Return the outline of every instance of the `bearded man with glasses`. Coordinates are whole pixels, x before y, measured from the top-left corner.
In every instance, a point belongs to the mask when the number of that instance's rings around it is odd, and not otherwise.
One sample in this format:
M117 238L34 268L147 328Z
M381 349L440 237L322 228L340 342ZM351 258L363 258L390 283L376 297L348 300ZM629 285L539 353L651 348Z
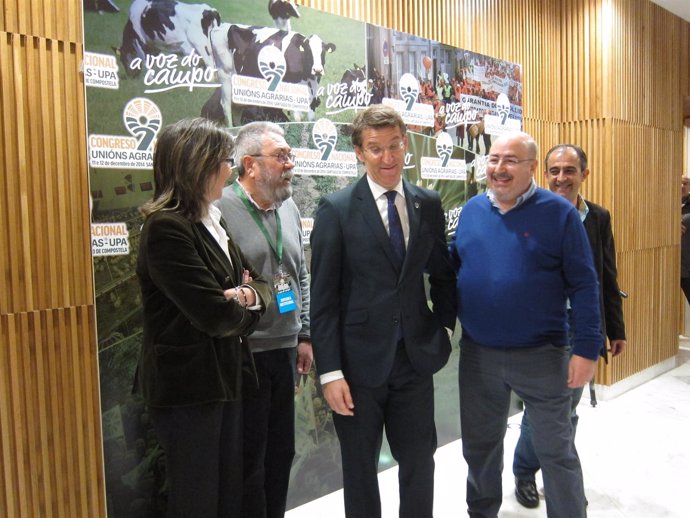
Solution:
M450 352L449 331L454 325L455 300L454 275L445 239L445 218L437 192L416 187L402 178L407 140L405 123L392 107L376 104L359 113L353 122L352 142L358 159L364 164L366 175L350 186L320 200L311 237L312 256L311 315L315 359L325 397L332 411L342 455L345 513L348 518L380 518L381 512L377 467L384 427L393 455L399 466L400 518L433 518L434 454L437 444L434 416L433 374L446 365ZM429 274L431 310L425 292L424 272Z
M291 465L295 454L294 437L294 397L297 375L307 374L311 368L312 358L309 319L309 290L300 214L295 203L291 198L294 161L295 157L286 141L281 127L273 123L260 121L244 125L237 135L235 158L239 175L237 181L225 188L218 205L233 237L244 253L273 287L273 302L252 335L247 338L256 367L257 377L249 376L244 381L242 398L244 416L244 484L241 518L282 518L285 513Z

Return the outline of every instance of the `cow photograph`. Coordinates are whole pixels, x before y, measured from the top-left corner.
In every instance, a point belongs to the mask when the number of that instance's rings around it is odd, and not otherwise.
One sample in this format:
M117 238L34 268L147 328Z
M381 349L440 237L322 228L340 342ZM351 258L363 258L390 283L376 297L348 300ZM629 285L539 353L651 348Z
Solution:
M93 28L86 36L88 51L114 56L118 65L119 85L117 92L108 92L109 102L96 110L109 109L99 120L119 120L115 99L122 99L121 108L130 99L143 95L154 101L164 114L179 118L192 114L206 117L233 127L258 119L287 123L312 122L327 115L325 106L330 84L337 84L353 61L365 63L364 23L343 19L331 25L332 16L315 10L300 7L290 0L208 0L201 2L190 0L115 0L119 11L104 17L92 9L93 0L83 0L90 10L84 12L85 23ZM286 68L277 89L293 92L295 86L301 94L298 102L278 107L232 100L233 75L237 84L242 77L265 80L258 63L259 52L266 46L273 46L282 53ZM335 122L350 122L353 113L330 117ZM250 93L259 97L259 88Z
M312 133L315 122L327 116L342 130L336 149L352 150L347 128L355 113L354 108L329 116L326 104L336 99L340 84L365 86L361 73L366 63L365 24L302 7L288 0L111 0L114 7L103 17L92 0L84 0L85 52L92 53L91 62L107 64L109 77L115 76L117 88L106 89L87 86L88 131L91 143L104 142L111 146L102 153L120 154L132 146L139 155L151 157L155 138L145 148L137 131L152 130L185 117L203 116L234 129L253 120L272 120L282 125L292 148L314 148ZM105 467L108 514L111 518L163 518L166 509L165 458L154 434L149 415L139 396L130 394L141 337L141 305L134 269L141 217L137 210L152 194L151 168L132 163L117 167L90 164L93 221L124 221L130 230L131 253L126 256L94 257ZM296 397L296 452L288 506L296 506L339 488L341 470L336 435L314 370L301 381ZM294 197L304 215L310 216L318 198L353 179L295 175ZM281 105L251 101L269 95L286 99ZM144 108L136 111L130 108L133 103Z
M312 122L315 117L315 109L319 106L321 94L318 88L325 73L327 55L335 51L337 46L333 43L325 43L316 33L308 36L295 32L272 28L224 23L210 31L210 43L213 51L221 91L220 100L225 122L234 121L232 105L232 78L237 74L243 77L263 78L265 74L261 67L260 56L262 50L268 46L274 47L280 52L285 63L285 68L281 78L281 82L304 85L307 89L307 118ZM302 110L295 110L294 120L300 123ZM239 116L243 124L256 119ZM284 122L274 115L268 119L278 122ZM269 61L268 68L275 68L275 64ZM261 118L266 117L262 111L256 115ZM206 113L211 113L211 108L206 107Z
M310 256L309 233L319 199L357 180L364 172L353 151L351 122L359 111L375 103L405 103L413 90L418 96L415 104L433 104L431 124L408 124L408 143L403 174L409 182L439 191L451 230L466 198L484 187L472 172L471 161L491 147L486 133L468 123L454 125L458 91L478 106L493 102L480 89L500 88L515 115L521 117L521 74L518 66L414 36L296 4L293 0L83 0L84 38L83 78L85 86L92 223L114 223L127 228L128 253L93 254L105 483L109 518L163 518L166 508L166 458L156 438L150 416L140 396L131 393L142 336L142 302L135 271L143 217L138 208L151 198L154 188L152 160L159 129L184 118L201 116L216 121L234 133L251 121L265 120L280 124L294 155L293 199L301 212L307 262ZM342 488L340 452L332 418L314 369L301 377L295 393L295 453L287 504L289 510ZM457 400L457 373L451 366L438 373L438 404L436 410L439 446L458 438L457 421L453 411ZM468 179L422 177L424 160L440 161L436 144L440 133L453 135L452 160L467 162ZM395 464L386 440L377 466L384 471ZM465 90L446 91L442 86L465 86ZM328 155L318 144L329 141Z
M115 49L120 58L126 74L131 77L137 77L142 69L131 66L135 58L145 61L147 53L154 55L166 52L186 56L195 51L201 58L205 66L213 66L209 38L209 31L220 24L220 16L217 10L206 4L189 4L172 0L134 0L130 6L128 20L123 30L122 43L120 47Z

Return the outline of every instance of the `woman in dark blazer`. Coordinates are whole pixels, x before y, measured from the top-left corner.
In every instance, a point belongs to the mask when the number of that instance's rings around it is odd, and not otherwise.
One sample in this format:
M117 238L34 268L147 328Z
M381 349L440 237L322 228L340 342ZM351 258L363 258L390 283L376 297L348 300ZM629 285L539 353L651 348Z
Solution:
M242 479L241 396L242 376L254 374L252 357L242 337L252 332L270 299L269 287L250 266L228 235L219 211L212 204L231 175L233 142L228 132L203 118L182 120L164 129L159 136L154 155L154 198L141 208L145 218L140 241L137 271L142 293L144 318L143 341L135 388L141 391L152 416L156 433L165 452L168 487L168 518L209 518L238 516Z

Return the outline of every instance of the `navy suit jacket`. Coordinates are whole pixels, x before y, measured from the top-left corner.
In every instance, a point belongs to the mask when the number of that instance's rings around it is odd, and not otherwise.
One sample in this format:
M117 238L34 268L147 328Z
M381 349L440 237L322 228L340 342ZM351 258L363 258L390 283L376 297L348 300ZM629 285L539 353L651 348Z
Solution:
M600 304L602 313L603 334L611 340L622 340L626 338L620 290L617 280L616 255L609 211L603 207L585 199L589 211L584 221L584 225L590 242L595 268L597 272L600 286ZM602 347L602 356L606 357L606 348Z
M398 267L390 241L366 178L362 177L359 181L322 199L317 209L311 239L311 307L312 339L317 370L321 374L341 369L348 383L369 387L379 386L385 382L393 366L398 340L402 333L407 354L414 369L421 374L429 376L444 366L450 354L450 342L445 327L454 329L456 311L455 274L450 261L445 236L445 218L438 193L403 182L410 229L406 255L402 268ZM429 276L430 294L433 310L428 306L424 278L425 271Z

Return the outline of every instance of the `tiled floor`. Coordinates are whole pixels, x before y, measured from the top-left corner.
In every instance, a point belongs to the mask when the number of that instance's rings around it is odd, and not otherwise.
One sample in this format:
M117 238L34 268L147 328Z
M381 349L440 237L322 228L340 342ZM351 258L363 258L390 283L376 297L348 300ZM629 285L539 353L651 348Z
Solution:
M686 350L685 363L613 399L600 402L593 408L584 397L578 410L580 416L576 442L583 466L585 489L589 503L588 516L592 518L690 518L690 360ZM435 518L466 517L465 496L466 465L462 457L460 440L439 448L436 455L435 496ZM529 510L519 505L513 494L514 487L511 470L513 449L518 437L521 413L510 419L505 441L504 499L499 518L534 517L547 517L543 500L538 509ZM341 490L287 512L286 518L340 518L344 517ZM397 468L379 474L383 506L383 518L398 517Z

